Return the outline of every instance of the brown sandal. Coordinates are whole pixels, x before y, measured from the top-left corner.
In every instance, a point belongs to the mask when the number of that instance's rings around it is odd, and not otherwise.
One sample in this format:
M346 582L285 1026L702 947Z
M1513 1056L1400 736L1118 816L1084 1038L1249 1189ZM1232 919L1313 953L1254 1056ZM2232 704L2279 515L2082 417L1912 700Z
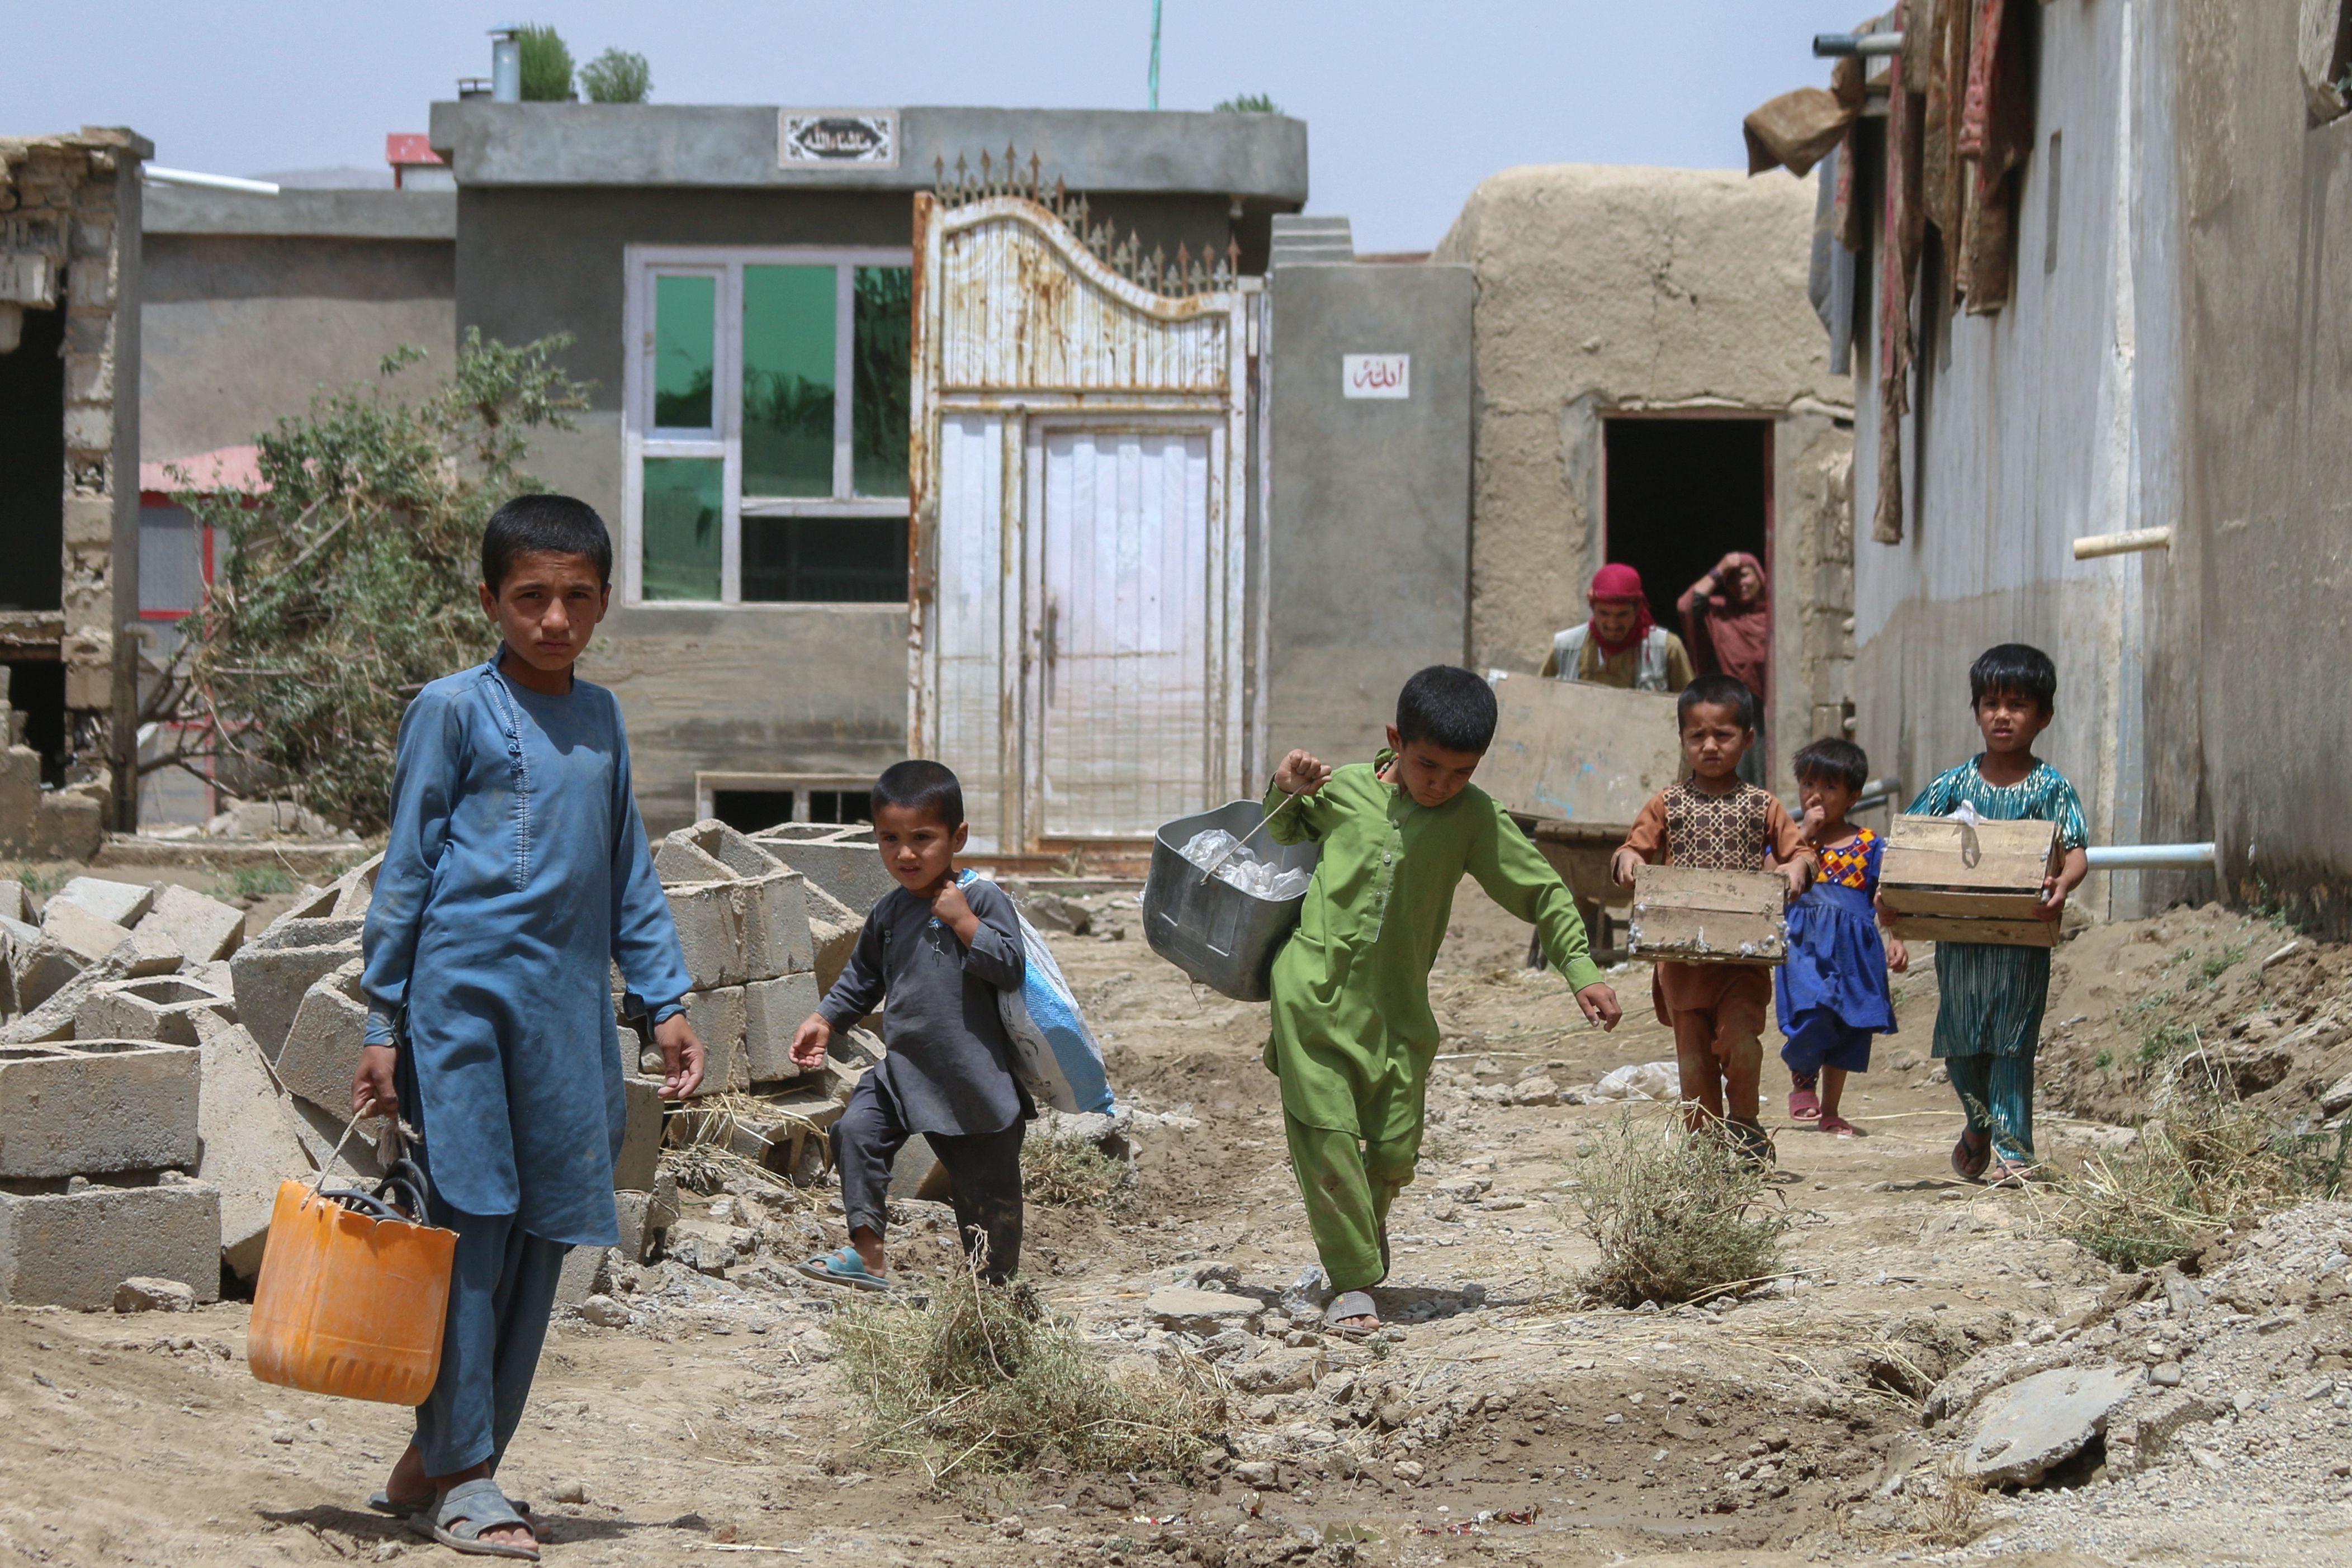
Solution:
M1982 1141L1971 1143L1971 1130L1965 1129L1951 1152L1950 1165L1955 1174L1967 1180L1974 1181L1981 1179L1992 1156L1992 1142L1989 1132L1979 1135Z

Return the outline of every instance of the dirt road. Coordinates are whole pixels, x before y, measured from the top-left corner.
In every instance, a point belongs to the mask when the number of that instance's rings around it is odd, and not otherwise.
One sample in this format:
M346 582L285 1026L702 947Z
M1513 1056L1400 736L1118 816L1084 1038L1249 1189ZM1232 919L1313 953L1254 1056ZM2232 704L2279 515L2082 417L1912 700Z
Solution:
M1904 1481L1928 1455L1918 1402L1960 1360L2096 1308L2116 1276L2050 1229L2048 1197L1958 1185L1945 1166L1958 1115L1925 1059L1934 1002L1932 971L1899 982L1901 1027L1845 1107L1865 1135L1847 1142L1790 1126L1778 1062L1767 1066L1767 1121L1780 1138L1778 1197L1795 1217L1784 1277L1722 1311L1580 1310L1567 1288L1592 1256L1575 1222L1576 1150L1603 1118L1663 1116L1663 1105L1513 1105L1511 1086L1539 1075L1564 1088L1672 1051L1648 1009L1646 969L1618 974L1629 1018L1613 1037L1586 1027L1559 977L1520 968L1525 933L1466 884L1433 989L1446 1039L1421 1173L1395 1216L1398 1343L1353 1347L1269 1327L1266 1354L1234 1362L1229 1457L1213 1477L1035 1475L944 1491L866 1446L822 1328L834 1300L779 1267L839 1230L833 1212L766 1210L761 1253L723 1280L656 1265L636 1279L631 1327L559 1322L502 1481L551 1523L550 1561L572 1565L846 1558L871 1563L1447 1562L1498 1554L1547 1563L1854 1560L1938 1552L1938 1529L1959 1534L2095 1546L2084 1562L2205 1552L2187 1520L2123 1528L2130 1486L1992 1497L1956 1524ZM193 1565L419 1560L437 1552L362 1505L405 1440L404 1411L317 1398L257 1384L243 1364L244 1308L233 1303L170 1317L0 1310L0 1562ZM1130 904L1094 901L1124 939L1057 938L1064 964L1107 1045L1119 1093L1141 1110L1139 1190L1122 1211L1034 1210L1027 1270L1049 1301L1118 1358L1155 1348L1142 1302L1157 1285L1221 1279L1273 1297L1313 1260L1283 1149L1275 1083L1257 1063L1265 1012L1198 990L1147 951ZM2341 1481L2318 1480L2308 1519L2283 1503L2260 1542L2239 1540L2231 1560L2326 1560L2344 1544ZM908 1204L901 1258L945 1259L942 1206ZM2045 1155L2122 1135L2043 1108ZM711 1218L704 1203L688 1228L741 1231L743 1213ZM2068 1522L2117 1502L2105 1536Z

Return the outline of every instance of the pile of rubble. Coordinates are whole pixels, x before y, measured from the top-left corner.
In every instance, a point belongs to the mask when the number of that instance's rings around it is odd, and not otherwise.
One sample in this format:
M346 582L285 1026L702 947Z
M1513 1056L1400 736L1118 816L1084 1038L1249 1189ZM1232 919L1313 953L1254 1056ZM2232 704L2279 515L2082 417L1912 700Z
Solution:
M2123 1277L2097 1306L2066 1322L2043 1322L1959 1364L1929 1393L1923 1414L1936 1452L1916 1456L1970 1483L2016 1491L2007 1506L2012 1523L2052 1531L2051 1540L2081 1549L2086 1520L2110 1519L2119 1528L2132 1512L2186 1514L2234 1499L2341 1506L2352 1493L2352 1203L2310 1202L2221 1237L2200 1252L2155 1272ZM2011 1544L2032 1545L2012 1527Z
M362 933L381 856L306 895L249 942L242 910L188 890L77 877L47 899L37 921L21 883L0 887L0 1301L100 1309L133 1276L184 1281L193 1300L216 1300L226 1280L250 1282L257 1272L278 1183L332 1166L330 1180L367 1182L381 1174L373 1142L389 1129L363 1124L340 1155L368 1010L361 989ZM616 1174L623 1245L577 1259L568 1294L582 1300L616 1263L652 1259L678 1213L676 1182L660 1169L665 1143L716 1145L783 1179L814 1180L825 1171L824 1134L882 1045L867 1030L849 1030L816 1071L802 1073L789 1057L791 1037L848 959L866 907L888 885L870 841L852 830L785 827L753 839L714 821L668 834L655 853L693 980L687 1011L710 1052L703 1094L724 1110L668 1107L658 1095L662 1062L614 972L614 1005L621 1018L627 1127ZM931 1167L918 1153L903 1175L910 1193Z

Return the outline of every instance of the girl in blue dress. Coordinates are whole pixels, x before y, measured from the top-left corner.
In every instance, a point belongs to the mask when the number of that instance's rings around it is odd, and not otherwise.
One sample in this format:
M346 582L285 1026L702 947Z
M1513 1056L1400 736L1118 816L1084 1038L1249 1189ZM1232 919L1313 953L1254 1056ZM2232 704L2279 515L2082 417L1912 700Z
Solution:
M1907 967L1907 953L1900 938L1881 937L1874 908L1884 842L1873 831L1853 827L1845 819L1864 788L1869 768L1863 749L1843 739L1824 738L1807 744L1791 759L1804 812L1800 824L1821 862L1819 876L1788 912L1787 959L1776 973L1776 1012L1785 1040L1781 1054L1791 1074L1790 1116L1840 1137L1853 1137L1856 1130L1838 1111L1847 1074L1867 1071L1873 1034L1895 1032L1887 973Z

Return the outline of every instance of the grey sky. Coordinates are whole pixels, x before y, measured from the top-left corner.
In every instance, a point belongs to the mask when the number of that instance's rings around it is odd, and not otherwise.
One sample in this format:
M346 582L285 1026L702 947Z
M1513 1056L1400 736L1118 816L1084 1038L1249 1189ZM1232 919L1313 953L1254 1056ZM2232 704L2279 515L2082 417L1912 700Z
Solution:
M221 5L119 0L102 7L22 6L9 26L13 47L50 68L11 73L0 133L125 123L154 141L159 162L225 173L381 162L384 132L425 130L430 100L452 96L458 77L488 74L487 26L509 19L553 22L583 61L612 44L648 56L657 100L886 106L910 103L1143 108L1150 0L642 1L543 0L510 7L436 0L360 6L348 0L231 0ZM1202 109L1235 92L1265 91L1310 124L1312 211L1350 215L1362 250L1424 249L1442 235L1478 179L1517 162L1584 162L1726 167L1741 162L1739 116L1774 92L1827 78L1808 49L1811 33L1851 26L1863 0L1163 0L1161 106Z

